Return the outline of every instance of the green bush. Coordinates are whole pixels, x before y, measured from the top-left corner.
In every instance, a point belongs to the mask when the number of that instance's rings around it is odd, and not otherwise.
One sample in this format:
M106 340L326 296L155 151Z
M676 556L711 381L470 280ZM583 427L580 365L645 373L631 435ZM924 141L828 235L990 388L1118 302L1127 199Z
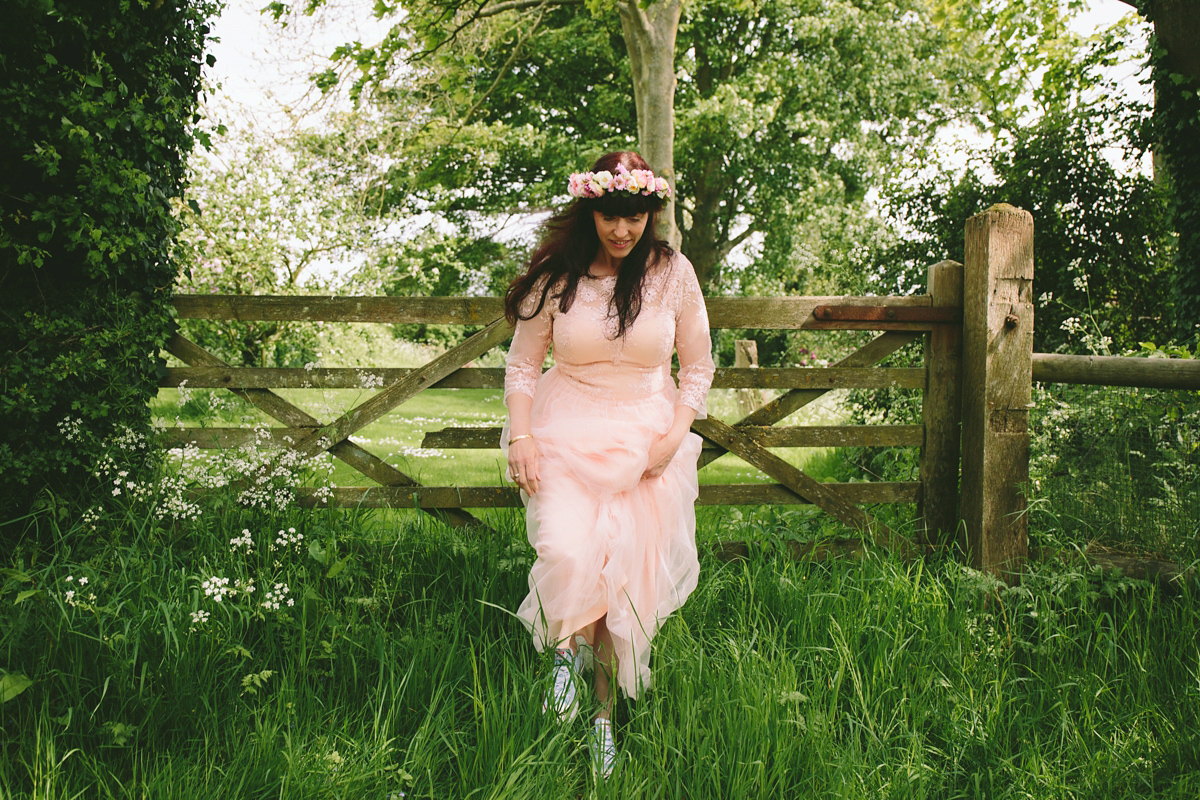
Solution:
M99 455L79 443L98 442L127 427L144 431L149 421L147 402L156 390L156 352L171 330L168 301L176 270L171 251L177 228L170 201L182 194L185 158L195 142L195 113L207 19L218 9L216 0L165 3L148 0L17 0L5 4L5 24L0 27L0 139L6 143L4 168L0 170L0 342L4 342L0 378L0 521L22 516L45 488L57 496L73 497ZM69 419L94 433L68 441L60 435L59 425Z

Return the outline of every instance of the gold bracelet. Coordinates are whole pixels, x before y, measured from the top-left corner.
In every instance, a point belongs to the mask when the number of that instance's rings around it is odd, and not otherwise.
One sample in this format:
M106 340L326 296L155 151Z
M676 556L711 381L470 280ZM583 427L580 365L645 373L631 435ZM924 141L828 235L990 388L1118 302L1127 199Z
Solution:
M528 438L533 438L533 434L523 434L510 438L508 445L510 446L517 441Z

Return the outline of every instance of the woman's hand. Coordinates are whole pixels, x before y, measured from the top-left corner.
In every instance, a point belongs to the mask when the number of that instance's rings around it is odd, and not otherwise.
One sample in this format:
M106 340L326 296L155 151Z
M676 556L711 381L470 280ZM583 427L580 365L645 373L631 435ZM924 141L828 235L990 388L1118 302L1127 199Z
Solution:
M682 435L676 436L672 430L656 440L649 449L648 465L642 476L643 480L659 477L663 474L679 448L683 439Z
M524 438L513 442L508 449L508 465L509 475L527 494L532 495L536 494L540 478L539 467L539 454L534 438Z
M674 417L670 429L650 446L647 467L642 476L643 480L659 477L663 474L684 440L696 415L696 411L688 406L676 405L674 412Z

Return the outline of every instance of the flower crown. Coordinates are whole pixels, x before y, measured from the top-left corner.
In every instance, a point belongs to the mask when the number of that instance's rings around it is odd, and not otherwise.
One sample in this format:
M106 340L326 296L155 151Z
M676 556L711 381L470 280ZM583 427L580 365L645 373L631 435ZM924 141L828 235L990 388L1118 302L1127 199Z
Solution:
M651 170L628 170L624 165L618 164L616 174L607 171L572 173L568 185L570 195L577 198L600 198L607 192L624 191L634 194L649 195L653 194L664 200L670 197L671 189L665 178L655 176Z

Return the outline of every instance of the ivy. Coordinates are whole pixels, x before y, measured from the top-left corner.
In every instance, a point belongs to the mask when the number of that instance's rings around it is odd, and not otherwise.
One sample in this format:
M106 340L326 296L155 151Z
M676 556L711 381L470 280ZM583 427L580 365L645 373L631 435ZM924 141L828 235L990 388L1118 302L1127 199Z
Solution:
M1170 182L1170 210L1172 225L1178 236L1173 287L1175 298L1177 333L1185 341L1200 342L1200 149L1196 145L1200 130L1200 81L1170 70L1165 51L1152 45L1152 73L1156 99L1153 134Z
M148 427L148 401L156 389L157 354L172 326L168 302L176 269L171 251L178 226L170 204L183 193L186 157L196 141L196 105L208 19L218 11L218 0L9 0L0 36L0 135L5 163L0 173L0 425L0 522L24 515L47 488L55 497L72 497L92 469L95 456L60 435L63 420L78 421L101 440L112 430Z

